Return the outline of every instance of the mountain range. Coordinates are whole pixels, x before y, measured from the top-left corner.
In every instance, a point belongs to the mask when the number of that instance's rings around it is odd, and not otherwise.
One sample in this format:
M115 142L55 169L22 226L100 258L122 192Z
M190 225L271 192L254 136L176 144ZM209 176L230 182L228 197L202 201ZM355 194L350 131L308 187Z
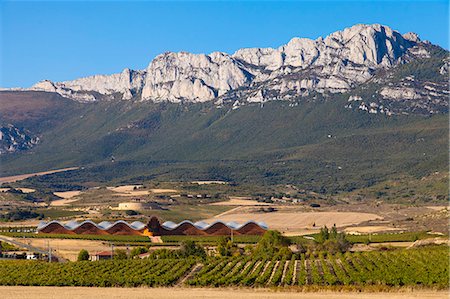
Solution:
M243 48L232 54L214 52L209 55L167 52L154 58L145 70L126 70L114 75L99 75L63 82L40 81L30 88L3 89L0 93L0 152L1 174L6 174L68 166L84 166L99 180L118 178L125 180L141 177L174 179L201 178L218 178L234 181L262 182L270 184L293 183L317 190L322 189L336 191L369 185L395 176L426 175L447 166L445 145L448 132L447 122L449 89L448 71L449 61L448 51L419 38L416 33L402 34L386 26L375 24L354 26L317 39L295 38L277 48ZM80 170L72 181L89 175Z

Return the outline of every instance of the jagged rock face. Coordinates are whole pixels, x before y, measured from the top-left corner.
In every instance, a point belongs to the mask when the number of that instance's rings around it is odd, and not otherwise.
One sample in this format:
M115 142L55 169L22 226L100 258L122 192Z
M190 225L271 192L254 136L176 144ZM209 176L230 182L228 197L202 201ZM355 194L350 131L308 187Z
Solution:
M238 98L242 102L263 102L269 100L287 100L308 95L312 92L325 93L345 92L356 86L373 78L377 71L394 67L403 61L406 53L422 58L430 54L423 48L416 46L422 43L415 33L401 34L386 26L376 25L358 25L333 33L326 37L314 40L303 38L294 38L288 43L278 48L251 48L239 50L232 55L216 52L207 55L182 52L178 53L169 52L157 56L149 65L145 71L134 71L127 69L121 73L108 76L101 75L57 83L46 81L36 84L33 89L57 92L67 97L82 101L95 101L104 96L108 98L115 94L120 94L122 99L130 99L134 97L139 100L183 102L203 102L215 99L223 101L230 100L234 101Z
M10 124L4 126L0 126L0 155L7 153L11 153L23 150L27 150L31 148L39 142L39 138L31 136L31 134L27 130L18 128Z
M158 56L152 61L147 69L147 74L142 94L142 99L147 100L163 101L167 100L176 102L182 100L199 101L208 101L229 91L250 82L251 77L241 65L235 60L225 53L215 52L209 55L199 54L198 55L184 52L178 53L173 53L169 52Z
M134 71L126 68L122 73L110 75L96 75L71 81L67 81L54 83L50 81L46 80L36 83L31 89L36 90L40 90L53 92L57 92L63 96L84 102L96 101L98 99L92 94L88 91L93 91L103 95L111 95L115 93L122 93L122 99L128 100L132 98L135 93L140 91L142 88L145 76L145 71Z

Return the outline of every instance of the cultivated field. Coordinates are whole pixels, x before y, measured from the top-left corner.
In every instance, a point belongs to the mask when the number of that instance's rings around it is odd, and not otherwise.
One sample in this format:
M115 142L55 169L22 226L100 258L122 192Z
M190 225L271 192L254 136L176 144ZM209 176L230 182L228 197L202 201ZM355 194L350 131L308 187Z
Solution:
M207 287L228 287L232 286L249 287L263 287L314 288L318 289L362 290L371 289L378 291L401 287L418 287L440 289L449 288L448 246L432 247L405 249L390 251L375 251L359 253L339 253L335 255L321 253L317 256L295 255L291 258L285 255L277 254L272 257L242 256L227 258L210 257L202 260L193 257L177 258L162 258L66 263L52 263L29 261L0 261L0 285L63 286L124 287L185 285Z
M101 288L77 287L35 287L13 286L4 287L0 286L0 293L7 298L27 299L32 298L36 299L63 298L77 299L94 298L101 299L105 298L112 299L126 299L130 298L139 299L150 298L185 299L204 298L219 299L223 298L248 299L277 299L288 298L311 299L340 299L344 298L351 299L404 299L408 298L427 299L448 298L448 293L444 291L421 291L393 293L372 293L348 292L344 294L340 292L322 291L323 292L310 293L290 291L274 291L267 289L227 289L191 288Z
M270 203L259 202L255 200L252 200L248 198L244 197L230 197L230 199L229 200L213 203L209 204L211 205L215 205L234 206L265 206L274 205Z
M68 171L78 169L78 167L71 167L69 168L68 168L53 170L43 172L39 172L27 174L18 175L14 176L0 177L0 184L5 183L9 183L18 181L23 180L30 177L37 176L45 175L54 173Z
M79 191L65 191L61 192L54 192L55 195L62 198L67 199L69 199L76 196L80 195L83 192Z
M172 193L176 193L179 191L172 189L166 189L156 188L148 189L144 189L142 185L122 185L124 186L111 187L107 187L108 190L114 191L117 195L126 197L129 196L144 196L149 195L153 193L156 194Z

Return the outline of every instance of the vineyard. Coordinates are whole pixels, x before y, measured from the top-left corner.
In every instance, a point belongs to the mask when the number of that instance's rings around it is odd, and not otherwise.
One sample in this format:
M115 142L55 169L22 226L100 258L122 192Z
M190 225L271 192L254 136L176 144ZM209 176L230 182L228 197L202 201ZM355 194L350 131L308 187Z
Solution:
M169 286L177 282L180 277L191 269L195 262L193 259L163 259L159 260L124 260L89 262L89 261L66 263L53 263L26 261L0 261L0 285L19 285L42 286L85 286L108 287L114 286L123 287L135 287L143 285L148 286Z
M23 238L76 239L103 241L118 243L139 244L150 243L149 238L145 236L129 235L113 235L65 234L38 234L30 232L17 232L10 228L0 227L0 235L19 238ZM395 242L411 242L432 237L440 237L440 235L432 234L425 232L405 232L401 233L393 233L362 235L347 235L346 237L350 243L372 243ZM184 236L161 236L162 242L174 245L179 244L186 240L193 240L198 243L205 244L215 244L220 240L221 236ZM258 242L262 236L250 235L238 235L233 237L235 243L248 244L253 244ZM293 236L288 238L293 243L300 241L306 241L305 236ZM318 238L318 234L311 234L308 237Z
M318 286L365 286L372 285L395 286L419 286L441 288L449 288L449 272L448 267L449 251L447 246L436 246L416 249L350 253L331 255L320 254L316 257L307 257L303 254L290 257L276 256L270 259L261 259L251 256L208 258L204 261L192 258L182 259L160 259L59 263L51 263L28 261L0 261L0 285L92 286L168 286L183 282L185 285L203 287L242 286L246 287L301 286L313 285ZM191 273L192 269L198 270Z
M320 255L315 258L306 258L302 254L298 259L294 255L289 261L285 258L275 257L271 259L255 260L248 257L240 257L210 261L195 277L187 282L191 286L228 286L232 285L247 286L290 286L319 285L323 286L342 285L381 285L394 286L415 285L448 287L448 247L390 251L378 251L359 253L348 253L328 256Z
M12 232L1 232L0 234L5 236L19 238L57 239L76 239L85 240L102 241L122 243L149 243L150 241L147 236L129 235L106 235L84 234L38 234L34 233Z

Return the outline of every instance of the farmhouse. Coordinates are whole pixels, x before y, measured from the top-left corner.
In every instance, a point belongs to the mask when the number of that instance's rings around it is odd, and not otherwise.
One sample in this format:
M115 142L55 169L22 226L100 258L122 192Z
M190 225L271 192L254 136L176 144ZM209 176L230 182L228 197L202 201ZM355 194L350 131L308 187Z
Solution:
M103 252L98 252L91 256L91 260L94 261L105 260L112 259L112 257L113 255L111 251L101 251Z
M37 229L38 233L77 234L108 235L136 235L153 236L176 235L228 235L232 234L237 235L263 235L267 229L267 225L262 222L249 221L243 224L239 224L235 222L225 222L217 221L210 224L203 222L193 222L185 220L177 224L173 222L169 221L162 223L159 218L152 216L147 224L137 221L130 223L120 220L113 223L104 221L97 224L91 221L84 221L80 223L73 221L64 224L58 221L42 222L38 225Z

